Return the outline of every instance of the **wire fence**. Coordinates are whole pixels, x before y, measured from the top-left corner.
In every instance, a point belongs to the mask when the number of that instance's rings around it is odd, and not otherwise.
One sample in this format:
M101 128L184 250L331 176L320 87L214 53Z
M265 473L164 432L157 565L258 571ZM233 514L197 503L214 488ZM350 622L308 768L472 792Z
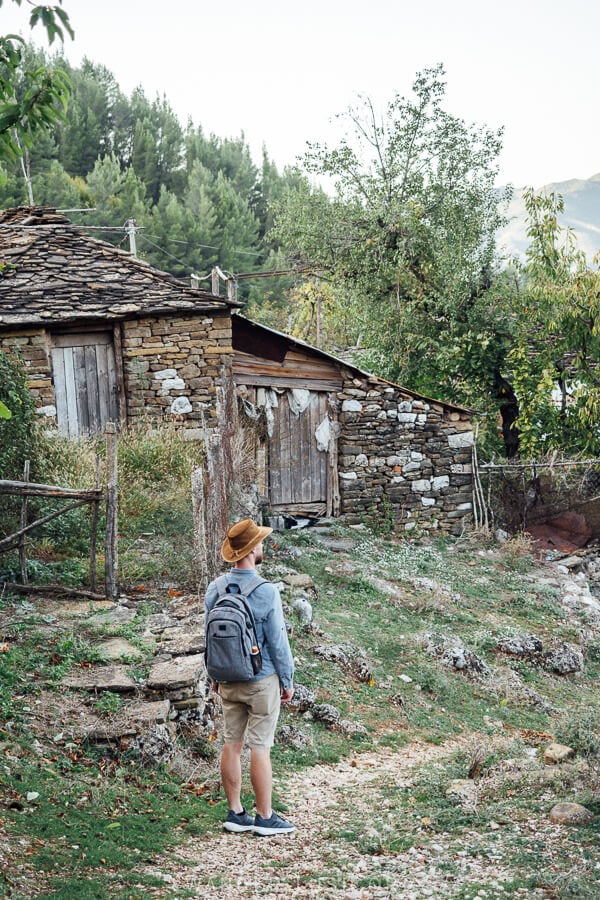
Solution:
M479 464L478 468L481 491L492 526L505 528L511 532L523 530L532 525L548 521L568 511L575 511L583 514L600 533L600 459L567 460L551 458L528 463L495 463Z

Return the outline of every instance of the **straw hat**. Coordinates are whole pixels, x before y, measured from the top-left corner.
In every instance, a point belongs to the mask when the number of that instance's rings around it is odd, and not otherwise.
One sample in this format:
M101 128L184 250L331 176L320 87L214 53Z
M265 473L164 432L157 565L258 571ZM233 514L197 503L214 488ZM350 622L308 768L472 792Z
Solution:
M233 525L228 531L221 549L221 555L226 562L236 563L247 555L274 530L270 527L257 526L252 519L247 518Z

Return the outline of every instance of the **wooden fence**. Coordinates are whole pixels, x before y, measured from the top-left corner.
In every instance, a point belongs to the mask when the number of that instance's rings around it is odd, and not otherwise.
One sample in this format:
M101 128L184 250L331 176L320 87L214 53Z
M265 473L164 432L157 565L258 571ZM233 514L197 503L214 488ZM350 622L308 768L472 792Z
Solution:
M24 481L0 480L0 495L21 496L20 526L18 530L0 540L0 553L11 551L18 548L21 583L4 583L8 589L25 593L44 592L82 595L94 599L115 598L118 594L118 551L117 547L118 495L117 438L115 423L106 423L106 492L102 490L100 484L100 461L96 456L96 488L87 490L78 490L52 485L33 483L29 481L29 461L25 462ZM27 571L26 540L31 533L59 516L85 505L91 505L90 572L90 591L77 591L58 584L38 586L29 585ZM106 496L105 571L105 595L97 594L96 571L98 525L101 503ZM66 505L28 524L28 499L33 496L55 498L67 501Z

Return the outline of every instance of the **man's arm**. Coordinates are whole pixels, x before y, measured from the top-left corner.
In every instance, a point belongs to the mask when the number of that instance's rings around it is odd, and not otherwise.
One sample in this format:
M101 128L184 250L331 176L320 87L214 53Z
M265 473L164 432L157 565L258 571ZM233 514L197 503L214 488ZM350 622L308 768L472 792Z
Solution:
M275 585L270 585L273 592L273 607L263 625L263 631L270 655L282 686L282 701L287 702L291 699L293 692L294 662L289 644L280 595Z

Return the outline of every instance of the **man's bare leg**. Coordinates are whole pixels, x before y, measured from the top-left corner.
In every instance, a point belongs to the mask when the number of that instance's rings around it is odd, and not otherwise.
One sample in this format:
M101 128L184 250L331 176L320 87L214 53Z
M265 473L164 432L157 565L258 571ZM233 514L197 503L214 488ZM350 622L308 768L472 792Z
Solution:
M269 748L251 748L250 755L250 776L255 796L256 809L260 817L268 819L272 814L272 768Z
M221 778L224 790L228 801L229 807L234 813L240 813L243 808L241 801L241 785L242 781L241 764L241 755L243 747L243 743L225 743L223 748L221 760Z

